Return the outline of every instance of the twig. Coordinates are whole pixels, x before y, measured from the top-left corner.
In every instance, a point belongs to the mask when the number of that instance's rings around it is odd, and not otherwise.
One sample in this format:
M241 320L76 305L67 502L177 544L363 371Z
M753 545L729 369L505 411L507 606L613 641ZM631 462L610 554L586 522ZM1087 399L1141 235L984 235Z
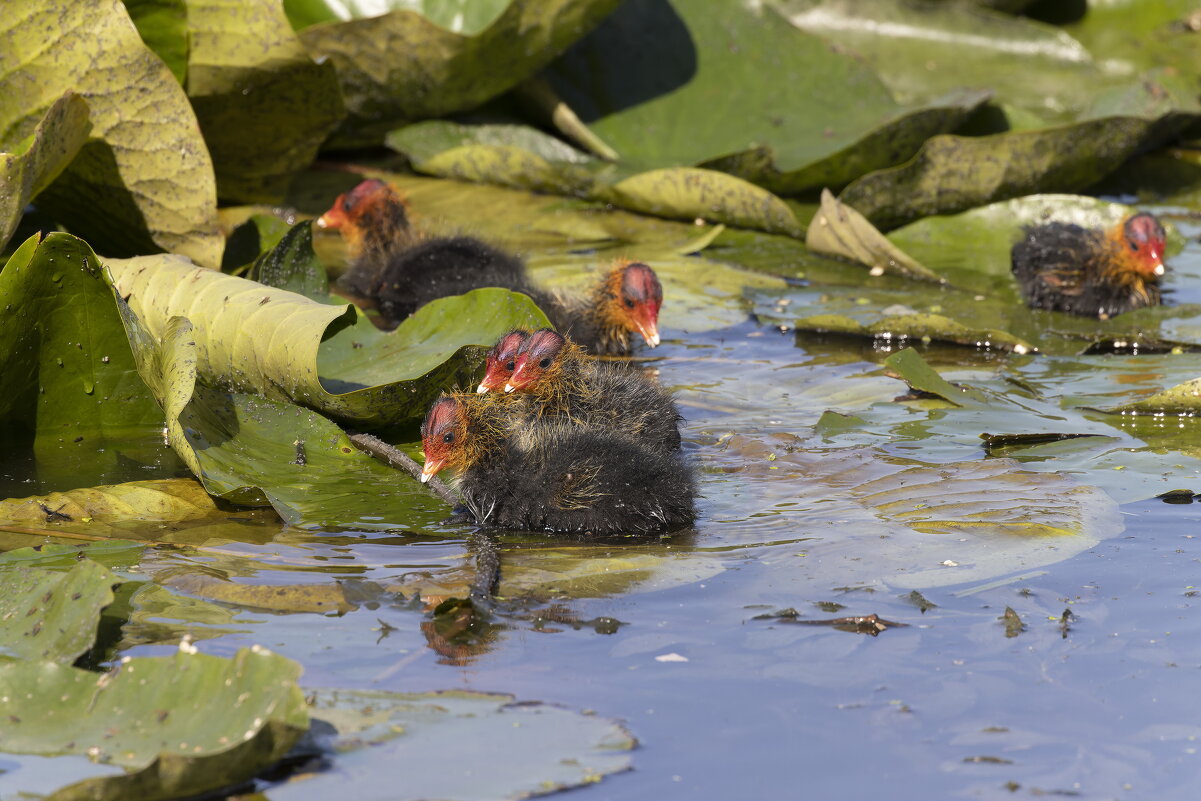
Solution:
M358 448L394 468L405 471L420 482L422 467L406 454L371 434L349 434L349 439ZM451 506L457 505L459 501L454 492L437 477L433 477L423 485Z

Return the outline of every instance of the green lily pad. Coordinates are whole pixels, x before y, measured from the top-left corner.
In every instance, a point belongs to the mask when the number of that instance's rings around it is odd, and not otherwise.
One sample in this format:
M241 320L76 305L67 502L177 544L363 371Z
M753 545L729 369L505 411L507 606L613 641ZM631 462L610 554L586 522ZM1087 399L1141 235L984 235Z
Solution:
M120 291L152 336L163 336L173 316L191 320L196 347L196 370L208 382L260 394L268 400L298 403L339 418L377 426L422 416L439 393L456 384L468 386L484 349L514 327L536 328L546 325L546 318L527 296L492 287L428 303L391 332L381 332L347 306L333 306L247 280L196 267L185 260L167 255L109 262ZM180 285L190 286L189 293L178 292Z
M0 696L6 697L7 722L0 734L0 752L45 756L86 755L94 762L93 776L59 789L53 798L116 801L135 797L149 801L194 795L243 782L281 758L309 725L303 694L296 683L301 668L292 661L256 647L238 651L232 660L193 652L195 648L171 656L125 659L112 673L100 674L47 662L27 661L0 665ZM6 786L24 789L21 769L5 775ZM111 765L126 769L114 774Z
M222 272L245 277L253 264L261 257L276 247L292 229L286 221L274 215L255 211L245 215L245 219L233 224L227 240L222 262ZM229 210L245 208L256 209L261 207L232 207L221 211L223 218L233 217Z
M854 181L839 196L843 202L853 206L879 228L890 229L928 215L952 213L1001 200L1043 192L1074 192L1094 184L1136 152L1161 145L1183 130L1193 118L1170 109L1151 117L1124 114L1049 128L976 137L944 135L930 138L911 160L899 166L871 173ZM1148 98L1161 91L1157 84L1147 84Z
M794 236L803 230L789 206L772 194L741 179L711 170L680 168L636 172L593 159L536 129L514 125L466 125L440 121L418 123L389 133L386 144L409 157L418 171L442 177L493 183L523 189L554 192L608 202L623 208L667 218L689 220L700 219Z
M833 50L822 40L793 28L771 8L727 0L676 0L672 4L637 0L626 3L544 73L552 88L629 167L642 170L678 166L702 166L729 172L779 194L794 194L844 184L860 175L905 159L933 134L955 129L988 93L962 92L916 108L898 105L874 73L857 59Z
M936 395L957 406L977 406L988 403L986 397L972 388L955 386L944 379L912 348L906 348L889 356L884 363L888 372L903 380L916 390Z
M1170 414L1191 416L1201 411L1201 377L1177 385L1156 393L1150 396L1112 409L1112 413L1129 414L1146 414L1161 415Z
M8 6L10 25L0 31L0 50L8 55L0 75L0 142L16 142L31 134L49 107L69 89L87 97L93 136L57 180L39 195L39 204L102 251L116 256L165 250L189 256L199 264L215 267L220 262L221 241L216 229L216 194L210 157L185 94L164 63L144 45L123 6L115 0L85 5L66 0L20 0Z
M31 133L21 142L0 141L0 161L0 248L7 242L16 227L25 208L34 197L60 174L77 154L86 140L91 127L87 102L74 92L67 92L50 106Z
M822 190L821 207L807 230L806 247L816 252L849 260L871 267L872 275L896 273L913 279L940 282L941 278L909 256L887 239L854 209L838 201L827 188Z
M226 202L279 202L293 174L311 163L321 143L346 114L333 63L315 63L289 25L280 0L251 0L234 5L218 0L187 0L188 58L186 89L212 157L219 197Z
M481 801L499 798L524 798L594 783L608 775L630 769L635 739L618 723L539 702L517 702L512 696L461 691L416 694L373 691L316 690L312 716L333 725L337 733L327 736L325 745L336 753L335 768L267 791L270 801L302 801L346 793L364 801L416 801L435 798L450 801ZM377 766L385 759L391 774L407 777L401 785L382 777ZM467 766L452 755L467 750L479 755Z
M128 567L137 563L145 548L144 543L127 540L110 539L101 541L70 545L49 543L18 548L0 553L0 565L12 565L71 568L84 558L112 569Z
M340 22L326 22L304 28L299 35L312 56L334 63L349 112L359 121L403 121L443 116L475 107L529 78L614 9L617 0L513 0L479 32L457 32L441 26L409 7Z
M335 22L374 16L384 12L409 10L419 12L431 22L445 29L468 35L476 35L490 26L509 4L509 0L404 0L304 0L284 0L284 6L291 24L298 30L322 22Z
M88 245L70 234L52 233L40 242L35 235L20 246L0 271L0 308L9 309L0 318L0 418L35 430L34 450L40 458L52 459L57 452L82 453L96 450L98 442L161 425L161 413L137 372L114 300L110 278ZM119 456L116 452L96 453L96 464L112 465Z
M327 274L320 260L315 256L312 245L312 224L308 221L303 221L290 228L273 247L258 258L247 274L248 278L270 287L286 290L317 301L329 300L329 283Z
M171 318L159 344L154 342L131 312L127 317L131 340L143 375L166 409L168 441L210 494L250 506L270 504L286 523L297 525L348 526L375 529L431 523L445 515L445 506L430 496L409 477L391 469L356 449L338 425L307 409L253 395L223 392L197 383L197 336L186 318Z
M96 636L96 623L102 609L113 601L112 586L120 582L105 566L84 558L65 571L9 563L0 568L0 579L6 588L0 599L0 670L11 660L27 660L68 665L93 646Z

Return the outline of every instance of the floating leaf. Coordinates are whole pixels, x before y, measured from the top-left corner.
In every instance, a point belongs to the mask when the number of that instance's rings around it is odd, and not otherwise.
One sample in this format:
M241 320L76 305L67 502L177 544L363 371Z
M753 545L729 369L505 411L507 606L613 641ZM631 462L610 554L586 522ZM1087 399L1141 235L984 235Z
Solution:
M87 98L93 136L59 178L39 196L39 203L97 248L113 256L164 250L187 255L199 264L215 268L220 261L221 241L216 229L216 199L211 160L184 92L161 60L145 47L119 0L83 4L67 0L18 0L8 5L5 23L0 29L0 50L9 57L0 71L0 142L18 141L30 134L49 107L69 89Z
M301 670L296 663L258 648L241 650L231 659L181 651L170 657L143 657L123 661L111 674L100 674L46 662L18 662L0 666L0 696L6 697L6 724L0 731L0 752L46 756L66 754L87 755L96 763L95 776L61 789L54 798L116 801L135 797L149 801L195 795L244 782L282 757L309 725L304 699L296 681ZM5 775L6 786L21 790L25 779L20 769ZM113 774L111 765L123 767L128 772Z
M279 202L293 174L312 162L320 144L346 114L333 63L315 63L288 24L280 0L248 0L234 4L220 0L186 0L189 50L186 88L213 160L220 199L238 202Z
M524 798L593 783L610 774L628 770L635 740L619 723L537 702L516 702L512 696L461 691L415 694L371 691L317 690L312 715L337 729L325 746L337 752L336 769L268 790L271 801L300 801L327 798L332 794L348 794L363 801L416 801L435 798L468 801L473 799ZM379 781L381 759L406 780L400 786ZM478 753L471 767L447 762L449 751ZM430 765L446 766L432 771Z
M0 568L0 577L6 590L0 597L0 671L11 660L37 660L68 665L92 646L96 637L96 625L102 609L113 601L112 587L120 581L105 567L88 559L83 559L64 571L8 563Z
M87 103L78 94L67 92L50 106L31 133L23 141L11 142L0 138L0 247L7 243L18 223L25 208L35 196L55 179L77 154L84 143L91 128Z
M195 480L188 479L162 479L77 489L38 496L0 501L0 521L36 523L107 523L135 518L143 521L174 522L204 518L223 514L214 501Z
M839 195L842 201L853 206L876 225L887 230L928 215L953 213L995 201L1042 192L1069 192L1081 190L1097 182L1136 152L1161 145L1186 127L1192 118L1170 110L1155 116L1116 115L1058 127L974 137L943 135L930 138L911 160L899 166L871 173L854 181ZM1145 90L1150 93L1164 91L1152 83Z
M1114 408L1110 412L1125 414L1153 414L1158 415L1169 414L1194 415L1201 411L1201 377L1174 386L1152 395Z
M973 329L945 316L926 313L883 315L867 325L850 317L835 314L813 315L795 319L794 326L797 330L865 337L890 342L902 348L909 340L947 342L975 348L988 348L1024 354L1033 352L1038 349L1018 337L993 329Z
M486 28L465 34L444 28L406 6L404 10L340 22L329 22L305 28L300 35L311 55L334 63L348 108L353 115L363 121L401 121L443 116L475 107L528 79L613 9L617 0L511 0Z
M910 257L886 238L854 209L836 199L828 189L822 189L821 208L809 226L806 236L806 247L816 252L857 262L871 268L871 275L895 273L914 279L941 282L940 277Z
M798 237L802 229L791 209L776 196L739 178L711 170L683 168L653 170L639 173L614 167L588 157L536 129L513 125L484 125L472 126L431 120L390 132L386 144L411 158L417 170L442 177L493 183L523 189L554 192L605 201L626 209L668 218L688 220L701 219Z
M944 379L912 348L906 348L885 358L884 364L890 374L903 380L916 390L936 395L957 406L977 406L988 402L984 395L972 388L955 386Z
M162 336L173 316L191 320L196 348L196 368L205 381L263 395L269 400L299 403L337 417L363 424L389 424L421 416L440 392L455 384L469 385L483 347L491 346L503 333L517 327L535 328L546 325L545 317L527 296L491 287L428 303L391 332L380 332L365 319L357 320L352 307L317 303L299 295L197 267L173 256L159 256L109 262L119 288L152 336Z
M727 171L778 194L793 194L843 184L862 174L906 159L932 134L953 130L988 96L983 92L961 92L919 108L898 106L875 74L856 58L837 52L821 39L794 29L771 8L729 0L678 0L672 3L637 0L625 3L592 33L573 47L544 74L553 89L630 168L645 169L690 165Z

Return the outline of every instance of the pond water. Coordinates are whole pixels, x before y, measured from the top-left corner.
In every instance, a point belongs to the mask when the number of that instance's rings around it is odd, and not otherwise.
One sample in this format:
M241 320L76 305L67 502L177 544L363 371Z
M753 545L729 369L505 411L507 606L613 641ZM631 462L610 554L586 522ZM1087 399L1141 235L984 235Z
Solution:
M1194 799L1201 779L1201 644L1196 601L1201 507L1155 499L1169 489L1201 490L1201 433L1194 419L1119 417L1096 411L1200 375L1196 354L1007 356L990 350L932 345L918 349L945 378L980 389L984 402L962 408L935 397L915 397L883 368L890 343L796 333L785 320L816 303L895 291L882 281L779 281L693 259L656 263L667 285L662 347L643 354L662 383L676 389L686 424L686 447L699 472L699 519L695 529L663 539L582 543L534 534L502 535L502 603L492 623L464 634L433 620L419 599L455 594L471 576L470 530L444 522L445 508L432 501L391 532L286 530L257 512L215 532L167 530L145 536L206 546L150 549L130 575L152 579L183 594L109 636L97 666L117 657L172 653L178 633L190 630L203 652L224 655L257 643L302 663L305 687L415 692L454 689L501 692L619 719L640 742L629 770L578 792L582 798L643 800L667 798L969 798ZM364 798L389 798L398 778L368 751L342 768ZM1201 246L1190 240L1173 262L1174 303L1201 301ZM979 434L1094 434L987 454ZM873 614L898 625L871 635L807 622ZM1000 517L1059 529L978 534L971 527ZM300 783L264 788L275 801L322 796ZM454 753L438 769L458 769L485 754Z

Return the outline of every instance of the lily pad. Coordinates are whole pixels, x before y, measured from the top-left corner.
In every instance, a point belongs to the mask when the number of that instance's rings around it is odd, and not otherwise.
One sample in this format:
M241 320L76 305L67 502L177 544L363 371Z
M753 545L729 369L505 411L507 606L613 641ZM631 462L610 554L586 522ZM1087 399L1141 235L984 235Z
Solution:
M1065 559L1123 530L1117 504L1102 491L1059 474L1030 472L1009 459L988 459L935 464L895 457L872 448L830 449L815 446L789 434L756 439L736 434L728 440L725 449L706 458L709 465L735 471L739 482L761 481L768 498L787 498L790 514L804 514L808 537L802 564L828 584L874 582L905 589L936 587L984 579ZM740 499L742 513L719 508L714 513L739 517L746 512L745 499Z
M617 722L537 702L517 702L512 696L461 691L415 694L364 691L316 690L312 716L334 726L337 734L325 735L323 745L338 754L331 769L267 791L271 801L303 801L347 793L363 801L416 801L435 798L450 801L482 801L499 798L524 798L594 783L608 775L630 769L635 739ZM405 775L404 783L381 781L378 766L385 760L392 775ZM479 755L468 765L452 756L467 750Z
M1145 414L1162 415L1169 414L1193 416L1201 411L1201 378L1197 378L1169 388L1145 398L1114 408L1111 412L1125 414Z
M181 85L185 84L187 73L188 49L188 0L122 0L142 39L167 65L176 79Z
M492 287L426 304L391 333L380 332L348 306L333 306L247 280L202 269L174 256L155 256L109 262L120 291L152 336L162 336L173 316L190 319L196 344L196 370L207 382L259 394L269 400L298 403L342 419L378 426L421 416L440 392L456 384L468 386L484 349L514 327L536 328L547 324L545 317L527 296Z
M94 450L98 440L161 424L161 413L137 372L114 300L111 279L87 244L69 234L53 233L40 242L35 235L20 246L0 271L0 307L8 309L0 318L0 420L14 421L37 431L33 447L39 456L59 451L78 453ZM96 456L100 462L112 463L115 453Z
M9 563L0 568L0 578L6 589L0 600L0 669L13 660L30 660L68 665L92 646L96 637L96 624L102 609L113 601L112 586L120 582L106 567L87 559L82 559L65 571Z
M67 92L50 106L31 133L21 142L0 141L0 157L0 248L7 242L16 227L25 208L36 195L56 178L75 157L86 140L91 128L87 103L78 94Z
M329 281L321 261L315 256L312 246L312 225L307 221L303 221L290 228L273 247L259 257L249 271L247 277L264 285L293 292L313 300L321 301L329 299Z
M189 479L162 479L77 489L38 496L0 501L0 521L18 523L76 524L70 530L94 530L99 537L107 530L103 524L135 518L143 521L176 522L205 518L223 514L215 502L197 481Z
M171 319L160 343L155 343L131 314L127 322L143 375L166 409L168 441L210 493L247 506L270 504L286 523L376 529L430 523L445 515L445 506L430 497L410 478L379 463L354 447L340 428L322 416L302 408L252 395L224 392L197 383L197 342L192 326L184 317Z
M874 73L857 59L833 50L825 41L795 29L769 7L726 0L677 0L672 3L637 0L626 3L544 73L554 91L632 168L641 170L677 166L702 166L729 172L782 195L842 185L863 173L905 160L932 134L953 130L988 96L985 92L962 92L916 108L898 105Z
M515 188L554 192L608 202L625 209L675 219L701 219L798 237L802 229L791 209L776 196L739 178L711 170L683 168L653 170L640 173L591 158L534 129L515 125L486 125L470 126L440 121L428 121L390 132L386 144L409 157L418 171L443 177L494 183Z
M1194 118L1170 109L1154 116L1116 115L1057 127L976 137L944 135L931 137L911 160L899 166L865 175L848 185L839 198L857 209L876 226L887 230L928 215L952 213L997 201L1042 192L1071 192L1085 189L1113 171L1135 152L1159 146L1184 130ZM1145 89L1149 98L1164 90L1152 82Z
M972 388L955 386L944 379L912 348L907 348L891 355L885 360L884 364L888 372L903 380L916 390L936 395L957 406L977 406L988 403L986 397Z
M218 0L187 0L188 60L186 88L212 158L219 197L226 202L279 202L294 174L312 162L321 143L346 114L333 63L315 63L289 25L280 0L250 0L232 5Z
M410 8L348 20L316 24L301 31L300 36L311 55L334 63L349 112L360 122L418 120L469 110L513 87L534 74L595 25L616 6L618 0L511 0L485 29L467 34L443 27Z
M838 201L828 189L823 189L821 196L821 207L807 230L806 247L816 252L857 262L871 268L872 275L896 273L913 279L940 282L941 278L898 248L869 223L855 209Z
M54 798L114 801L135 797L149 801L194 795L243 782L281 758L309 725L303 696L296 682L301 670L296 663L257 647L240 650L231 660L183 650L170 657L147 657L124 660L112 673L100 674L47 662L27 661L0 665L0 695L6 698L7 723L0 732L0 751L17 754L89 756L96 764L92 777L60 789ZM6 786L24 789L21 769L5 775ZM110 766L126 769L114 774Z
M220 262L221 241L216 228L216 196L211 159L186 96L164 63L144 45L120 0L81 4L68 0L18 0L8 6L8 25L0 30L0 50L8 55L0 74L0 142L16 142L31 134L46 112L68 89L87 97L93 134L67 169L39 197L39 204L102 251L114 256L165 250L186 255L199 264L214 267Z

